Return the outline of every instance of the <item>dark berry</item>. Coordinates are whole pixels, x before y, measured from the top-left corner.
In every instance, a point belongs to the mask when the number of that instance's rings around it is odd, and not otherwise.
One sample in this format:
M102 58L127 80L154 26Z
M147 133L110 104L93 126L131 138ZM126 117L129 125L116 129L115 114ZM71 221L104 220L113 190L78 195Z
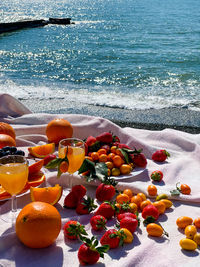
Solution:
M24 151L20 150L17 150L15 154L16 155L18 155L25 156L25 155Z
M10 150L11 154L15 154L17 152L17 148L13 146L9 148L11 149Z
M10 146L6 146L1 149L5 152L10 151L11 146L10 148Z

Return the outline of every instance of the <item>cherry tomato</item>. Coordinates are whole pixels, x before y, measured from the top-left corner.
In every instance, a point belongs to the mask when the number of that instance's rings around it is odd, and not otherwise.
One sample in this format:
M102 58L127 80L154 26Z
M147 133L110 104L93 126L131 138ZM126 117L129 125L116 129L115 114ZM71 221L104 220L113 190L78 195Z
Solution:
M159 214L163 214L165 212L166 208L165 204L164 203L160 201L155 201L157 202L152 203L158 210Z
M146 229L148 233L150 236L159 237L163 235L164 234L168 236L168 235L161 226L155 223L151 223L147 225Z
M150 200L145 200L143 201L142 201L140 205L140 209L142 210L147 206L150 204L152 204Z
M130 200L133 195L132 190L130 189L126 189L122 192L130 197L129 198Z
M139 208L142 201L143 201L141 197L137 195L133 196L131 199L131 203L135 203L138 207Z
M99 162L107 162L107 155L105 154L100 154L99 157Z
M199 247L200 245L200 233L196 233L194 236L193 240Z
M130 173L132 169L130 165L128 164L122 164L120 167L120 173L123 174L129 174Z
M196 218L194 221L194 225L198 228L200 228L200 217Z
M155 185L149 185L147 189L149 195L152 196L156 196L157 194L157 189Z
M125 234L126 237L125 238L123 241L125 242L123 243L132 243L133 239L133 235L132 234L128 229L124 228L120 228L119 232L123 234Z
M195 234L197 233L197 230L195 225L188 225L187 227L186 225L185 231L184 231L187 238L193 239Z
M176 221L176 223L179 228L183 229L187 226L192 224L193 223L193 219L187 216L183 216L179 217Z
M187 238L182 238L184 239L181 239L179 243L182 249L189 250L195 250L197 248L197 244L192 240Z
M116 198L116 202L122 204L125 202L128 202L129 200L129 196L125 194L121 193L123 194L119 194Z
M143 201L146 200L146 195L143 193L141 192L136 195L141 197Z
M186 184L181 184L180 189L181 193L187 195L189 195L191 192L191 188Z

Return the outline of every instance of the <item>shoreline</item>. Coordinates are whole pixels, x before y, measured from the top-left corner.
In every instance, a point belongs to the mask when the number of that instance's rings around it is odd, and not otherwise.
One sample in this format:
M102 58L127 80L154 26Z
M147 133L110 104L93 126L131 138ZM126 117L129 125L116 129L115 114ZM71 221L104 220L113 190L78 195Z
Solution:
M130 127L142 129L153 130L162 130L166 128L170 128L194 134L200 133L200 112L187 109L183 108L168 108L158 109L136 110L128 110L117 108L106 107L90 105L81 103L72 102L68 103L66 99L30 99L32 100L18 99L34 113L66 114L66 113L73 114L78 114L96 116L102 117L111 121L115 123L121 127Z

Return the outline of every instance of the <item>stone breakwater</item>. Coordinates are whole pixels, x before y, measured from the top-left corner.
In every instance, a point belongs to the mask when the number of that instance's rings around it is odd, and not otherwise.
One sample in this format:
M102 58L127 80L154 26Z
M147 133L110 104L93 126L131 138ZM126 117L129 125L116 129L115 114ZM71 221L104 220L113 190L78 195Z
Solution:
M37 20L27 20L14 22L6 23L0 23L0 34L3 33L14 31L26 28L30 28L41 27L45 26L49 24L53 24L66 25L73 24L75 23L71 22L71 18L49 18L49 20L43 20L45 19Z

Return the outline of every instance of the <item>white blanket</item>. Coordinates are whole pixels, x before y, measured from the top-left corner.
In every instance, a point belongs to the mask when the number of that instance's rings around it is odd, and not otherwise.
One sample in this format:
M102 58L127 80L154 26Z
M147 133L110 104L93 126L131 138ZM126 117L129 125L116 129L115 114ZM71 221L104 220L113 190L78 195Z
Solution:
M45 129L48 122L55 118L65 118L72 124L74 131L73 136L83 139L90 135L96 136L105 131L110 131L119 136L121 140L121 142L138 149L143 148L143 152L147 158L148 162L146 169L140 174L135 176L133 172L133 178L123 180L119 182L118 187L121 190L125 188L131 188L134 193L141 192L147 193L147 186L152 183L149 176L153 170L161 170L164 175L163 182L157 183L158 193L167 193L174 203L174 207L159 217L159 221L169 234L169 238L149 238L142 224L134 234L134 242L121 248L109 251L105 256L96 266L198 266L199 260L199 250L192 252L182 251L179 245L179 240L184 238L184 234L176 228L176 219L180 216L189 216L194 219L200 216L199 208L200 198L200 134L194 135L183 132L170 129L166 129L162 131L152 131L130 128L121 128L108 120L98 117L94 117L75 114L44 114L32 113L18 101L14 98L8 95L0 95L0 120L9 123L14 127L17 137L17 146L22 148L28 157L27 147L45 143L48 141L45 134ZM0 266L79 266L77 255L77 250L81 243L79 241L69 242L65 242L62 230L55 244L46 249L30 249L22 245L18 240L13 229L8 224L0 222ZM70 218L76 219L76 214L74 210L67 210L63 208L63 204L64 198L67 193L65 189L68 181L68 175L62 175L60 179L56 179L56 172L45 170L46 180L46 186L51 186L57 183L63 186L64 190L63 195L56 207L61 214L63 224ZM182 195L178 197L172 197L169 192L175 188L177 182L185 183L191 186L192 192L190 196ZM172 155L166 162L159 164L151 160L151 154L158 149L165 149ZM21 208L30 202L30 196L27 194L18 198L18 207ZM81 216L81 222L86 225L89 233L91 236L91 230L89 224L89 219L92 215ZM10 210L10 200L0 205L2 215ZM87 194L93 197L95 196L95 182L91 185L86 185L88 192ZM73 184L86 184L86 180L76 175ZM114 226L115 221L114 219L109 222L109 229ZM102 236L101 232L98 237Z

